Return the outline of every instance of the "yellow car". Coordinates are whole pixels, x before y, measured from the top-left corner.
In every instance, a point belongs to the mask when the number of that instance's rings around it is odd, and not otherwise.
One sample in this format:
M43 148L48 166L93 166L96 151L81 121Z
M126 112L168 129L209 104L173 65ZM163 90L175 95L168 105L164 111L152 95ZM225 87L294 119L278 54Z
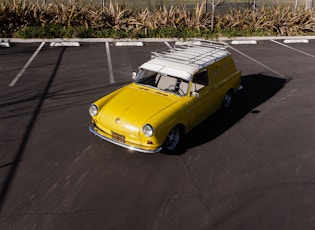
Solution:
M241 74L236 68L231 55L226 48L226 44L209 41L197 41L179 44L166 52L158 53L152 53L152 59L140 66L138 74L134 73L134 82L107 95L90 105L89 112L92 118L92 123L88 129L99 137L110 142L129 149L147 153L154 153L162 150L168 152L175 151L179 144L182 136L218 109L227 108L231 105L233 94L240 88Z

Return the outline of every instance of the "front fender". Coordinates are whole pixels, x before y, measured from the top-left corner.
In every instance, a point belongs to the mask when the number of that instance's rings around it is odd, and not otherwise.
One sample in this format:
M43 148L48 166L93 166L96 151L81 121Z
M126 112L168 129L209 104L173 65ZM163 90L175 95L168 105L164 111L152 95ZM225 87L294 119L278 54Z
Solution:
M188 126L190 119L190 112L188 108L188 103L183 100L178 102L167 108L162 111L161 111L149 120L146 123L152 125L155 130L154 134L151 138L152 142L160 146L163 145L164 142L168 134L172 128L180 124L184 126L184 128ZM185 129L184 132L186 131Z

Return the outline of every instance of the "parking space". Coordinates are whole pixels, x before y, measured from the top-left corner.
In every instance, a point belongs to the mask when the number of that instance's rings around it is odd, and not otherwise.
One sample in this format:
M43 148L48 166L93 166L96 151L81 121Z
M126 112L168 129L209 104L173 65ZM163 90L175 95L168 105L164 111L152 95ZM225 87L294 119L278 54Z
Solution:
M1 185L0 204L0 229L131 229L178 229L315 229L314 156L315 89L315 40L298 44L284 44L282 40L267 40L259 40L257 45L232 45L228 40L229 48L238 69L242 71L243 90L236 97L232 110L228 113L217 112L186 135L179 155L143 154L126 150L97 138L88 131L90 120L88 109L89 104L102 96L131 82L131 73L151 57L150 51L160 51L168 47L164 42L143 42L143 46L117 46L112 42L82 42L79 47L51 47L47 41L32 60L33 55L42 43L13 43L10 48L0 47L0 132L0 181ZM25 69L14 85L9 86L24 67Z
M309 44L301 44L296 47L304 46L305 51L307 46L310 50L301 52L301 49L296 49L294 50L284 46L288 46L294 48L294 44L289 46L289 45L284 44L280 41L275 41L279 43L277 43L270 41L260 41L258 45L253 45L233 46L238 49L247 55L251 57L257 61L278 73L278 75L288 76L293 75L297 73L296 71L304 70L304 68L292 68L293 65L301 65L305 64L309 70L309 61L314 59L315 57L312 56L313 49L312 42Z

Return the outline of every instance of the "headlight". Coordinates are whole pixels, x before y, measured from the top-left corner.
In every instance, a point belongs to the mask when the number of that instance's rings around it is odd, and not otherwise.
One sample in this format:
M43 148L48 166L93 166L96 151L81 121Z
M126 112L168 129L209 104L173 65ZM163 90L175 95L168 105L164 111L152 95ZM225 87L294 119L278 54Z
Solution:
M153 136L154 130L152 126L148 124L146 124L143 128L142 130L145 135L145 136L149 137Z
M89 112L91 116L96 116L98 113L98 109L96 105L92 104L91 104L89 108Z

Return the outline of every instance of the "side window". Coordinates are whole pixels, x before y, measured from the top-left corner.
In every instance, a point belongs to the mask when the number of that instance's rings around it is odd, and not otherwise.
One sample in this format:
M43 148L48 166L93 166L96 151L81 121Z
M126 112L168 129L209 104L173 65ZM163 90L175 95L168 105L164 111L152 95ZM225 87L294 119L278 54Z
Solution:
M208 85L209 85L209 80L208 73L207 69L206 69L194 75L196 76L193 77L192 84L192 91L198 91Z

